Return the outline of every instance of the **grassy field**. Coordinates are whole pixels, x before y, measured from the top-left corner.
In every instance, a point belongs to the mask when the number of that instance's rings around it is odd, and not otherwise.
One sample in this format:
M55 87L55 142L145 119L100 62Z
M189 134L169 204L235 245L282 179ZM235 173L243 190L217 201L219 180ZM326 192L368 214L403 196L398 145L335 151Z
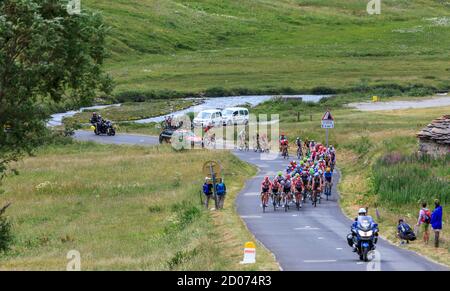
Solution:
M166 96L170 90L186 93L200 93L291 92L305 92L316 87L326 87L337 89L359 87L362 81L371 86L421 84L443 89L449 88L450 5L447 1L425 0L417 1L383 0L381 15L367 15L366 8L368 1L356 0L276 0L229 1L207 0L134 0L130 1L106 0L84 0L84 7L102 12L107 22L112 28L108 43L112 55L106 67L117 82L116 95L126 92L157 92Z
M256 170L226 152L209 152L203 151L175 152L169 147L142 148L138 147L104 146L87 143L76 143L66 146L50 146L39 150L34 157L27 158L17 166L21 175L7 178L2 187L5 191L0 201L12 201L12 206L7 212L13 224L14 241L12 249L7 254L0 254L0 270L65 270L67 262L66 253L74 249L81 253L82 270L278 270L273 256L258 244L258 261L256 265L244 266L238 263L242 260L244 243L253 239L235 212L234 199L246 179L255 174ZM224 167L229 193L224 210L211 212L201 208L199 191L204 177L200 170L204 161L218 159Z
M448 202L450 178L448 159L437 161L411 159L405 158L397 164L388 166L381 160L389 154L409 157L418 151L418 143L415 134L434 119L450 112L450 107L371 112L363 112L341 107L329 107L333 100L328 104L307 104L293 100L285 102L267 102L254 109L252 113L279 113L281 120L280 129L290 137L292 144L297 136L323 142L326 133L320 127L320 120L326 108L331 108L336 122L336 128L330 131L330 143L338 148L338 166L343 174L340 186L341 204L345 213L352 218L360 207L369 207L370 213L375 216L374 208L377 208L381 216L379 220L382 235L394 242L398 242L395 236L397 219L404 217L412 226L416 223L421 201L427 201L431 207L435 198ZM412 243L408 248L426 255L439 262L450 265L450 210L447 203L443 205L444 211L444 226L442 247L437 250L431 246L425 246L419 241ZM406 179L413 184L408 187L396 183L405 183ZM297 112L301 112L301 120L297 123Z

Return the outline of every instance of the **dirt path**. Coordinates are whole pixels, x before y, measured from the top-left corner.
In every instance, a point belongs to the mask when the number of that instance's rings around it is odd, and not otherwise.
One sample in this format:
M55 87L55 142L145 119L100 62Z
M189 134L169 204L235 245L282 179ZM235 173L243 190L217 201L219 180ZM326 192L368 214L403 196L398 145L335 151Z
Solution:
M433 107L450 106L450 96L438 96L434 98L418 100L402 101L379 102L375 103L366 102L362 103L351 103L347 105L350 107L355 108L362 111L375 111L394 110L405 109L426 108Z

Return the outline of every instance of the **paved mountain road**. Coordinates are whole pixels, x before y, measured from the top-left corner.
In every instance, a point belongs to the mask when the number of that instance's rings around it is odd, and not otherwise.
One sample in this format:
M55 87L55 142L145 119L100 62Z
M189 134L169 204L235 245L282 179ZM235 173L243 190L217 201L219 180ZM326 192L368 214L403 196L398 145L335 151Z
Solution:
M338 203L338 194L335 183L330 201L324 201L315 208L310 204L305 205L299 212L293 207L286 213L282 208L275 212L270 206L263 214L259 201L260 183L265 175L273 176L276 172L285 168L287 162L279 158L272 160L262 160L260 154L252 152L242 152L236 151L235 155L241 159L257 166L260 170L257 176L248 181L236 201L237 209L249 229L261 243L265 245L275 256L283 270L334 270L338 271L347 270L363 271L373 267L386 271L401 270L449 270L443 266L434 263L410 251L405 250L392 245L383 240L379 241L377 249L381 261L368 263L360 262L358 256L352 252L346 241L346 236L349 232L351 221L343 215ZM95 136L92 132L76 131L75 138L79 140L111 144L144 145L153 145L158 143L158 138L140 135L124 135L120 134L114 137L102 136ZM340 178L338 172L334 179Z

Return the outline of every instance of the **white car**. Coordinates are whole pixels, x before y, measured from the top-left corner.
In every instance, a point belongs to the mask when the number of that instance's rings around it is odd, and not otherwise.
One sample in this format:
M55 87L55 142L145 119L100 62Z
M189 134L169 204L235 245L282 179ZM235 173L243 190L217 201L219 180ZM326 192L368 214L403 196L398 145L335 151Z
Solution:
M216 109L212 109L210 110L206 110L199 112L199 114L194 118L193 123L195 127L205 127L209 125L215 126L219 126L222 125L222 120L223 122L221 111Z
M244 125L248 124L249 120L249 113L248 109L240 107L234 107L230 108L227 108L222 111L223 123L224 126L228 125L233 125L244 124Z

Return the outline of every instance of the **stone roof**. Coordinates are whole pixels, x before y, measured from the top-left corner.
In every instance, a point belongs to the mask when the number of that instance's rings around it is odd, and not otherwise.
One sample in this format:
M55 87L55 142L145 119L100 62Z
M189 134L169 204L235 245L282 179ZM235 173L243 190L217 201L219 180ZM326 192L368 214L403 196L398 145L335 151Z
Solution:
M436 119L425 128L420 131L417 135L419 139L433 141L440 144L445 144L450 145L450 115L445 115L437 119Z

